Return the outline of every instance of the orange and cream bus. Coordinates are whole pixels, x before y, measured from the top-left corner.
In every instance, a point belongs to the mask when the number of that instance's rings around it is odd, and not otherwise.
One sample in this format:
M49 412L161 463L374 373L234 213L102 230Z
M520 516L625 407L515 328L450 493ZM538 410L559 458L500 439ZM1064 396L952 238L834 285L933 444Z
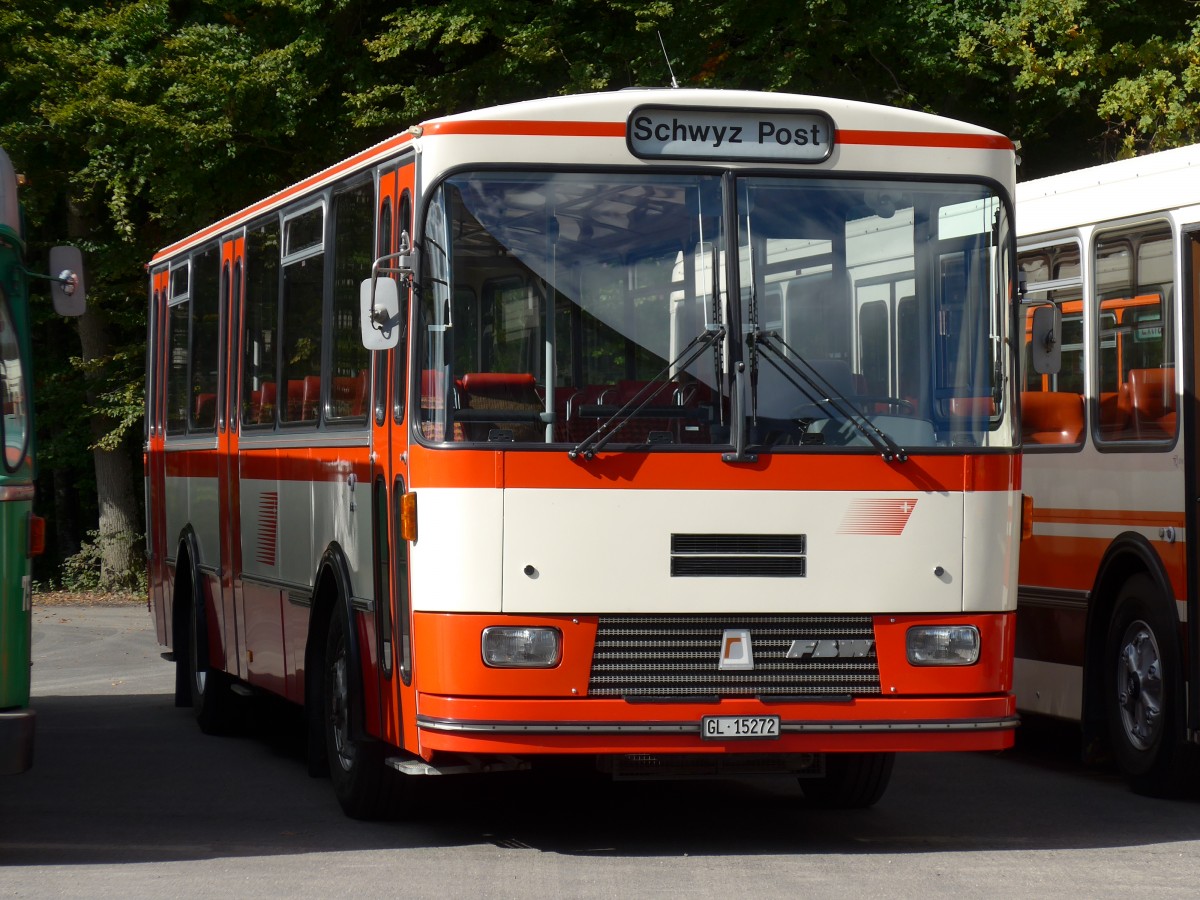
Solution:
M414 127L167 247L152 259L146 458L152 605L159 638L177 662L177 696L210 732L226 727L235 695L265 690L305 706L312 770L327 768L348 814L373 816L426 775L521 768L555 757L591 758L615 778L793 772L813 803L865 807L883 794L897 752L1008 748L1017 719L1011 681L1020 515L1013 145L1001 135L931 115L809 96L692 90L642 90L538 100L436 119Z
M1112 757L1138 790L1168 795L1181 787L1190 745L1200 736L1200 714L1196 556L1187 537L1196 533L1197 476L1195 395L1198 334L1193 310L1200 296L1200 192L1192 199L1189 185L1200 159L1199 146L1150 155L1021 184L1018 189L1020 265L1025 283L1025 344L1022 403L1025 491L1033 500L1032 535L1022 546L1015 678L1020 709L1081 722L1086 754ZM1046 328L1032 324L1043 310Z

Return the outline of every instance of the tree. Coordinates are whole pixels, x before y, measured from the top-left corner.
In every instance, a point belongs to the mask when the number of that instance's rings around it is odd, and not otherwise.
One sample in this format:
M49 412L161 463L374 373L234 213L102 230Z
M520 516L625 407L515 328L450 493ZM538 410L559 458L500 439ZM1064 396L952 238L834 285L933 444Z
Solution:
M1200 138L1200 121L1195 112L1200 95L1200 20L1195 3L1184 0L1117 0L1101 3L1085 0L1017 0L981 22L979 30L962 34L957 54L972 75L990 83L1009 108L1010 132L1025 142L1027 164L1031 163L1035 174L1046 174L1193 142Z
M53 343L39 347L38 368L56 378L84 378L87 401L62 409L41 407L46 448L58 498L76 461L57 438L77 441L79 430L67 421L82 409L90 417L102 582L111 585L129 584L143 569L131 536L139 519L134 474L145 340L145 265L156 247L337 157L363 138L344 123L342 95L353 88L367 61L361 48L372 19L370 3L340 2L330 11L304 0L222 3L128 0L98 6L82 1L15 0L0 11L0 33L9 49L0 65L0 139L32 181L26 199L32 231L50 241L67 235L86 249L91 280L89 311L78 324L80 353L72 356Z
M34 252L69 235L88 252L92 311L77 325L41 318L37 374L44 479L54 499L59 556L72 551L93 518L104 541L137 528L136 466L145 336L145 264L157 248L408 125L463 109L542 96L679 82L680 86L791 91L886 103L962 118L1003 132L1023 142L1023 178L1200 139L1200 15L1191 0L922 0L890 5L866 0L798 0L788 5L738 0L413 0L401 6L379 0L18 0L0 5L0 140L31 180L26 196ZM130 541L104 558L104 571L118 581L141 569ZM91 493L95 498L76 514L70 505Z

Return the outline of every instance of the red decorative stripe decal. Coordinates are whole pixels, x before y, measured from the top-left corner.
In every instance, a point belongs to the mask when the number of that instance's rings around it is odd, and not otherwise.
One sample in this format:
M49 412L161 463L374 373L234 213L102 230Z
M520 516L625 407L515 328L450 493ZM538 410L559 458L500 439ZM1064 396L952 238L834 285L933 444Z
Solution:
M850 504L838 530L839 534L897 536L902 533L917 503L917 498L859 499Z
M259 524L257 561L262 565L273 567L276 563L276 553L278 529L278 506L279 500L277 492L266 492L260 496L259 507Z

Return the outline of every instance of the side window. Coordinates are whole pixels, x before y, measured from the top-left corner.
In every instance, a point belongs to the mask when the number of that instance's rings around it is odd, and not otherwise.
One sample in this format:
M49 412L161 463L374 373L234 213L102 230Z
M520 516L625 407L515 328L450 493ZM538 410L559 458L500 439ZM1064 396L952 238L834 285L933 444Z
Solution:
M1076 447L1081 444L1085 430L1084 375L1087 356L1083 336L1083 309L1079 243L1072 240L1022 252L1017 259L1025 277L1026 289L1023 311L1024 330L1022 356L1022 423L1023 441L1026 446ZM1031 363L1032 320L1034 309L1047 304L1057 305L1061 318L1061 365L1058 373L1042 374L1035 371Z
M321 393L321 373L325 257L324 246L324 203L285 217L284 230L281 333L282 369L278 400L279 420L284 423L317 422Z
M362 343L358 320L360 282L371 272L374 231L374 185L368 180L334 195L333 284L331 342L331 382L327 415L331 420L365 422L370 358Z
M1099 438L1106 442L1157 442L1165 445L1173 442L1177 428L1176 385L1171 304L1174 265L1172 234L1166 225L1158 224L1098 237L1095 247L1097 306L1096 332L1099 345L1097 379L1100 386L1097 408Z
M277 220L272 220L249 230L246 243L246 292L244 321L242 373L242 426L274 425L278 398L277 358L278 354L280 242L280 228Z
M28 386L21 354L20 341L9 309L8 300L0 287L0 383L2 389L3 414L2 421L5 469L15 472L24 462L28 448L29 422Z
M188 423L189 393L188 369L190 300L189 295L189 262L185 260L173 266L170 274L167 346L167 430L169 434L185 433Z
M191 287L190 386L188 410L192 432L214 432L216 420L219 348L220 344L219 305L220 264L218 246L214 245L195 254L192 259Z

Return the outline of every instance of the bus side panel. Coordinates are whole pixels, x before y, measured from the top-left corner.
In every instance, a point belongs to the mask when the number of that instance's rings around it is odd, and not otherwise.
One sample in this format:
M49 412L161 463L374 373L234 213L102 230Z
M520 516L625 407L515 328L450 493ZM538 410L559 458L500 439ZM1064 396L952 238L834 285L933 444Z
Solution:
M245 643L245 662L248 680L261 688L283 694L285 689L282 603L286 602L286 593L277 586L280 571L279 550L280 487L278 477L278 452L274 449L249 449L243 440L239 457L240 479L240 529L243 586L240 624Z
M0 562L7 577L0 581L0 710L28 706L30 699L30 652L29 560L26 550L26 536L33 502L27 500L9 500L0 502Z
M317 466L315 458L311 467L312 531L313 560L319 560L327 550L336 552L347 568L350 596L338 599L358 610L374 602L371 536L372 501L368 450L364 448L339 448ZM302 700L304 692L304 665L309 626L309 609L285 604L284 624L287 659L288 699ZM354 615L359 631L359 643L364 669L364 701L368 731L378 733L379 691L375 676L379 669L375 623L372 615ZM309 571L304 580L311 584L316 573ZM288 580L301 573L289 571Z
M1099 566L1118 536L1136 534L1146 539L1159 558L1179 606L1181 621L1186 617L1186 542L1163 540L1169 529L1181 530L1184 519L1177 502L1183 491L1183 478L1170 453L1100 453L1090 443L1078 452L1027 454L1024 465L1024 489L1033 499L1033 535L1022 543L1020 553L1020 593L1015 670L1018 704L1022 710L1077 720L1081 717L1087 621Z
M226 668L226 624L222 585L219 573L221 564L219 527L218 484L216 472L218 450L192 451L186 454L189 477L184 479L187 492L187 523L194 536L198 557L191 562L197 567L205 602L209 663L222 669Z

